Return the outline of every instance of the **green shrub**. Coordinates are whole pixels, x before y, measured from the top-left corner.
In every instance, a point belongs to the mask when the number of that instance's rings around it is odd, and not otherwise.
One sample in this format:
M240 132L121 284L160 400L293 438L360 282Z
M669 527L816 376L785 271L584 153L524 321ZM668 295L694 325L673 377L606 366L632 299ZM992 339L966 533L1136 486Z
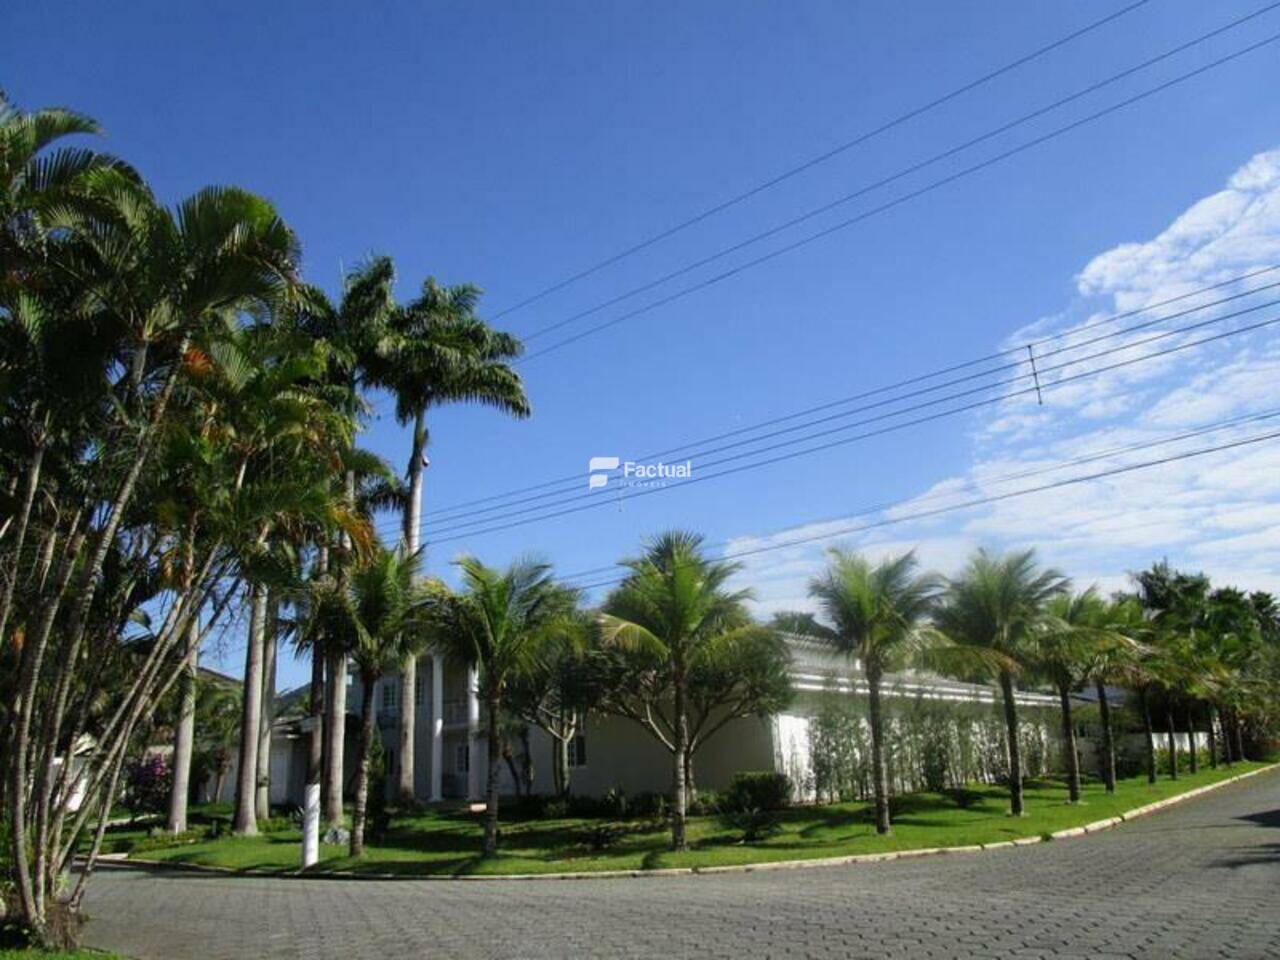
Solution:
M960 809L967 809L980 803L983 798L983 794L975 790L959 787L947 789L941 792Z
M631 808L635 816L657 819L666 819L669 809L669 799L667 795L661 792L647 791L638 794L633 797L631 803Z
M697 791L697 796L690 804L687 812L693 816L704 816L716 814L720 809L723 802L723 796L719 791L708 789Z
M742 842L754 842L775 834L780 829L778 811L756 808L724 810L718 815L719 822L728 829L734 830L740 833Z
M546 819L564 819L570 815L570 805L568 799L561 797L553 797L542 800L540 816Z
M192 829L176 834L168 832L158 827L147 836L134 842L130 848L130 854L138 854L200 842L206 838L206 834L203 830Z
M752 810L777 811L785 808L789 805L792 793L792 782L786 774L773 771L745 771L736 773L720 799L720 806L723 811L732 813Z
M271 834L284 832L296 828L297 824L294 820L287 816L281 816L277 816L261 819L257 821L257 826L260 833L265 834Z
M614 846L626 833L623 827L615 823L602 823L589 826L581 832L583 844L592 852L601 852Z

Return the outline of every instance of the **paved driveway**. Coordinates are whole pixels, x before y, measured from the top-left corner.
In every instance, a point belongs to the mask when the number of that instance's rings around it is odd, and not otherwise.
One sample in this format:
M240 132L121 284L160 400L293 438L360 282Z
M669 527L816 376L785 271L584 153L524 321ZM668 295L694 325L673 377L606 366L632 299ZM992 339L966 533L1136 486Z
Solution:
M1013 849L872 864L726 875L584 881L462 882L258 879L107 869L90 884L87 942L147 960L294 958L310 960L417 957L923 957L1005 957L1280 958L1280 774L1271 772L1103 834Z

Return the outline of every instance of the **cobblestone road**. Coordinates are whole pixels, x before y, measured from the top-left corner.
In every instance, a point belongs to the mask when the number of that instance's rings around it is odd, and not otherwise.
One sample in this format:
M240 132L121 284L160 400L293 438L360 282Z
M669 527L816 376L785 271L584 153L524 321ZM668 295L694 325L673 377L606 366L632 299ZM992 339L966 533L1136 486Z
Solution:
M264 879L106 869L91 884L86 942L145 960L293 958L311 960L418 957L828 957L1175 958L1280 958L1280 773L1270 772L1105 833L1030 847L872 864L739 874L587 881L451 882Z

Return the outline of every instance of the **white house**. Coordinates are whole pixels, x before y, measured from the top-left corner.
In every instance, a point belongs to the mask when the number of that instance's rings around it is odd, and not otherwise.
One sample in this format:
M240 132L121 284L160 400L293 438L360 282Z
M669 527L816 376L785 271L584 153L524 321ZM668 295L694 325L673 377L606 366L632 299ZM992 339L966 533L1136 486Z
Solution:
M373 689L390 782L397 782L396 749L403 696L414 695L417 708L416 794L424 801L483 798L487 769L487 748L473 671L439 657L425 657L418 666L416 690L404 692L399 676L385 676ZM737 771L776 770L788 773L804 794L810 793L810 728L824 696L843 696L862 700L867 690L855 665L811 640L790 636L795 702L782 714L733 720L707 741L695 757L694 778L700 788L723 788ZM615 789L630 795L670 790L671 754L638 724L627 718L591 715L569 750L572 792L596 796ZM907 673L888 676L883 687L890 717L913 704L928 702L994 709L1000 695L993 687L958 682L930 675ZM278 723L273 739L272 802L300 802L306 763L308 720ZM551 737L536 728L529 733L534 792L551 793L554 755ZM1029 692L1019 694L1020 703L1028 709L1027 725L1045 739L1055 730L1057 698ZM352 684L348 694L348 740L353 739L363 705L358 684ZM505 762L501 769L503 793L516 793L516 785ZM354 771L349 751L347 769L349 777Z

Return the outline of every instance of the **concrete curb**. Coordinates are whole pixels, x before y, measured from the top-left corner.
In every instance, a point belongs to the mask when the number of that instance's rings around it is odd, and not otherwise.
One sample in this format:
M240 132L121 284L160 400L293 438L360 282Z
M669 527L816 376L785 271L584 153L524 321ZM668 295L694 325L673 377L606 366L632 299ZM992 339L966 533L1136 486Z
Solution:
M642 870L581 871L542 874L466 875L410 875L386 873L306 873L299 871L239 870L230 868L165 861L152 861L126 857L126 853L99 856L99 865L109 867L166 869L214 875L268 878L331 880L400 880L449 882L512 881L537 881L659 878L663 877L741 873L886 862L917 857L974 853L1032 845L1051 840L1069 839L1104 831L1224 787L1280 768L1279 762L1210 784L1092 823L1051 833L1046 837L1032 836L985 844L911 849L868 854L715 866Z

